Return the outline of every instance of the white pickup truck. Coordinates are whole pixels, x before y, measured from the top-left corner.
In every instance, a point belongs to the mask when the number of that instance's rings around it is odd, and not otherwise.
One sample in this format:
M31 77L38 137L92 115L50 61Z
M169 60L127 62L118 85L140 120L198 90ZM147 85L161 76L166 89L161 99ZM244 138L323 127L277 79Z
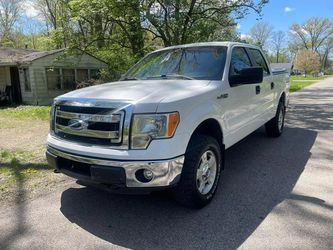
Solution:
M70 92L55 99L51 113L51 128L48 137L47 157L49 164L61 172L77 179L82 184L102 187L119 192L143 191L148 192L167 188L171 189L176 199L184 205L199 208L209 203L215 194L224 164L224 151L260 127L265 125L268 137L279 137L283 130L285 113L289 95L289 72L280 70L273 73L259 47L232 42L210 42L170 47L158 50L147 55L130 69L119 81L86 88Z

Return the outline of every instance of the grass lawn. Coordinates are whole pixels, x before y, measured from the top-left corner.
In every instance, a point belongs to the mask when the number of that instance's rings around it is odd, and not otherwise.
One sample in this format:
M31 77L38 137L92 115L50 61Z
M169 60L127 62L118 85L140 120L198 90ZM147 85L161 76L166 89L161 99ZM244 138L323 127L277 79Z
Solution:
M13 106L5 107L0 107L0 116L3 116L15 118L23 118L45 120L49 120L51 106L30 106L20 105L22 106L11 107Z
M290 91L293 92L297 91L316 82L318 81L300 81L302 82L295 81L291 81L290 87Z
M0 149L0 175L2 176L0 179L0 191L4 191L14 185L19 181L24 181L33 176L41 171L51 169L47 164L45 160L44 154L44 150L42 149L34 151L23 151Z
M292 77L291 75L291 80L312 80L316 81L326 79L328 76L315 77L311 76L307 76L305 77L301 75L293 75Z
M325 76L317 77L309 76L305 77L300 75L294 75L289 79L291 79L290 86L290 91L293 92L297 91L318 81L326 79L329 76Z

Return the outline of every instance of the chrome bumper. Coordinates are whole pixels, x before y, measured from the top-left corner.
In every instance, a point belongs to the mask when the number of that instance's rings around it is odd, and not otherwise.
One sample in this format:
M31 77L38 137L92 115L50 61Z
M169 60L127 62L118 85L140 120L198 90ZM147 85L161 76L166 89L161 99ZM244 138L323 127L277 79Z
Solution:
M100 159L76 155L61 151L51 147L47 147L47 157L49 164L57 168L61 172L78 179L84 179L96 183L113 184L112 181L108 183L106 178L108 171L111 173L111 168L117 170L123 169L125 172L125 186L130 188L159 187L165 187L173 185L179 181L184 161L184 156L182 156L169 160L137 161L120 161L104 159ZM94 168L94 171L91 171L91 175L84 176L79 174L76 174L69 169L63 170L61 165L58 160L59 158L68 160L74 163L83 163L88 168ZM141 169L150 169L153 173L153 177L151 181L147 182L141 182L136 177L136 172ZM101 171L94 176L92 176L99 171Z

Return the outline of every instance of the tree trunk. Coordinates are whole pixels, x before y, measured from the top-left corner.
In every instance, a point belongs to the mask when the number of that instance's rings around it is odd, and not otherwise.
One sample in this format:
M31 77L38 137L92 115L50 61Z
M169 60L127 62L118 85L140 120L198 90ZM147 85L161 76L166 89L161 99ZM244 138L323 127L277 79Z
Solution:
M137 1L133 0L131 6L132 4L132 11L133 13L131 18L129 21L129 33L130 35L129 40L131 44L133 55L134 53L135 57L140 58L144 55L144 37L143 30L141 25L140 12L140 1Z
M96 14L94 19L94 37L95 35L97 42L96 40L96 45L98 49L103 48L105 45L103 29L103 20L100 14Z

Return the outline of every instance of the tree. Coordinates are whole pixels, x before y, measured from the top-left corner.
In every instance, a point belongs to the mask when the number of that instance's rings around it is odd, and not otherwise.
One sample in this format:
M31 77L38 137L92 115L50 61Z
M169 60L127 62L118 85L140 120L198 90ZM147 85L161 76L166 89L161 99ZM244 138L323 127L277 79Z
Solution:
M313 74L319 72L320 68L320 59L318 54L309 50L301 50L303 51L299 51L296 57L295 64L295 68L302 71L306 75L310 73L311 74Z
M327 18L313 17L308 20L302 24L293 24L290 29L291 33L290 35L291 37L290 42L294 48L303 49L309 50L315 52L319 55L321 64L321 69L325 70L327 63L327 58L329 54L332 49L330 42L333 38L333 22Z
M164 45L167 46L199 41L206 41L218 30L220 31L236 25L235 20L242 18L247 14L250 9L260 14L262 8L267 2L267 0L254 1L252 0L240 0L236 1L230 0L223 1L217 0L202 0L204 1L194 0L187 1L181 0L147 0L143 2L143 15L146 25L145 29L154 34L154 39L158 38L162 40Z
M1 41L2 43L7 42L11 40L11 34L13 31L15 25L20 17L21 13L21 0L0 0L0 23Z
M286 41L285 40L286 37L284 32L282 31L272 32L271 40L272 46L276 56L276 63L280 62L279 61L281 52Z
M333 23L327 18L312 17L303 24L298 24L296 23L291 26L291 35L293 39L304 47L302 48L309 50L317 52L319 48L323 45L326 40L333 35Z
M329 67L329 56L331 52L332 50L333 52L333 36L329 38L323 43L322 50L320 53L322 56L322 69L324 70Z
M268 42L272 34L273 27L266 22L259 22L253 26L250 30L250 35L252 43L253 43L263 49L266 49L267 45Z

